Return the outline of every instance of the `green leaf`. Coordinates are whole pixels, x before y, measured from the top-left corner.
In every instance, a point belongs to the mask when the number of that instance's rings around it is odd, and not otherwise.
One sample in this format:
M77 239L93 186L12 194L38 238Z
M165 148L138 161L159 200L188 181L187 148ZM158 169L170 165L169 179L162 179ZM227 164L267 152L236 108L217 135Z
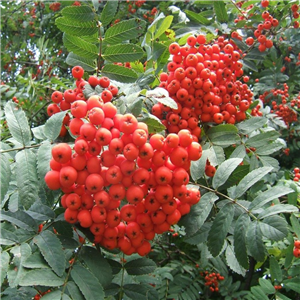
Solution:
M211 24L211 21L209 20L200 13L196 13L192 11L188 10L184 10L185 13L187 17L191 20L200 24L207 25Z
M141 34L142 34L145 28L146 24L146 22L142 20L138 19L128 19L130 20L125 20L118 23L111 27L106 30L104 39L105 43L110 44L114 44L123 42L127 40L131 40L136 38Z
M143 49L138 45L132 44L128 43L130 44L118 44L107 47L102 55L104 59L109 61L112 62L123 62L121 63L135 61L140 59L143 57L144 53Z
M237 129L234 125L228 124L221 124L210 128L207 132L207 136L210 141L215 145L226 147L236 143L238 139L237 133Z
M270 272L272 281L276 280L277 282L281 282L283 277L282 275L282 271L280 266L277 260L272 256L269 259L270 268Z
M265 175L269 173L272 169L271 167L263 167L256 169L247 174L239 183L236 188L234 195L234 198L238 198L240 197L250 188L257 182L262 179Z
M290 220L292 227L293 230L298 237L300 237L300 225L299 221L296 217L296 216L292 214L290 217Z
M94 20L95 16L95 14L90 6L82 5L80 6L68 6L66 7L61 10L61 14L66 18L76 23L86 22Z
M153 99L159 102L164 105L173 109L177 109L178 107L177 103L170 97L169 98L169 94L167 90L160 87L157 87L153 90L147 91L146 93L146 97Z
M220 23L224 23L228 21L228 18L227 9L224 2L222 1L213 1L214 9L217 19Z
M275 293L276 290L275 289L271 282L268 280L263 278L259 278L259 283L261 287L264 292L264 293L268 294L272 294Z
M117 11L118 7L118 1L107 1L103 9L102 10L100 17L100 20L102 24L102 26L106 26L111 23Z
M85 264L89 269L97 278L100 283L104 286L108 285L111 282L112 278L112 271L111 267L107 261L100 252L95 249L95 248L85 246L82 250L81 249L80 256L83 260Z
M55 214L53 210L49 207L43 204L39 201L36 201L30 208L27 212L31 217L37 221L44 222L42 221L46 221L50 219L54 219L55 218Z
M72 53L69 53L66 59L66 63L71 66L77 66L77 65L81 66L84 70L88 72L92 72L96 70L96 60L79 56L71 52Z
M41 252L44 258L52 269L58 276L62 276L64 272L65 268L65 255L60 241L55 234L49 231L50 230L45 230L35 237L34 236L33 242L37 245Z
M63 293L63 295L61 290L54 290L56 291L51 291L51 292L44 295L41 299L44 300L71 300L71 299L68 295Z
M1 186L0 184L1 192L1 201L3 200L9 188L10 181L11 175L10 163L7 156L2 154L1 157Z
M262 289L261 288L260 286L252 286L251 289L251 293L254 295L255 299L265 300L269 300L269 299Z
M214 204L219 198L215 193L209 192L203 195L200 200L196 205L192 206L191 211L189 214L182 219L181 224L186 228L187 236L190 236L197 232L203 225L209 215Z
M282 142L278 141L275 141L271 143L260 147L257 147L255 152L260 156L263 155L269 155L274 153L284 148L284 144Z
M263 235L269 239L277 241L279 241L286 237L288 233L288 225L285 219L281 217L278 215L273 215L275 216L270 216L265 218L263 221L259 223Z
M212 185L214 189L216 189L225 183L232 173L236 168L243 160L244 159L238 158L230 158L220 164L213 178Z
M109 284L109 285L105 287L104 291L106 296L112 296L118 294L120 291L120 285L115 283L113 283Z
M230 246L227 246L225 254L226 258L227 264L231 270L243 276L245 276L246 272L246 268L245 270L239 263L232 248L234 247Z
M240 133L245 135L250 133L256 130L261 128L267 123L268 119L264 117L253 117L237 124L236 125Z
M27 268L34 269L32 268L37 268L41 269L44 268L49 269L49 266L39 251L36 252L32 254L23 262L23 266Z
M143 103L143 99L141 98L139 98L135 100L128 108L128 112L132 113L133 115L137 117L138 116L141 114L142 110Z
M239 263L243 268L247 269L249 268L249 264L247 252L246 241L246 234L248 227L250 223L250 219L248 215L249 214L243 213L245 214L241 214L237 220L237 221L234 228L234 252L236 256L236 258Z
M243 61L243 65L249 69L255 72L258 72L258 69L255 63L256 62L253 62L249 59L247 59L247 55Z
M247 147L260 147L264 146L273 141L277 139L280 135L279 133L274 130L275 131L270 131L258 134L253 136L247 140L245 144L246 144Z
M85 300L85 299L79 289L73 281L68 281L66 287L66 291L68 292L72 299L77 300Z
M235 148L233 152L231 154L229 158L239 158L243 159L246 155L246 153L245 146L243 145L239 145L239 146Z
M78 265L74 265L71 271L71 275L74 281L86 299L91 300L95 300L104 299L104 293L102 285L101 285L97 279L90 271L83 267Z
M196 181L203 177L204 175L207 158L208 158L210 151L209 149L202 149L202 154L201 158L197 161L192 161L190 170L192 179L195 181Z
M29 127L27 119L25 114L23 110L17 107L17 106L14 102L10 101L9 101L5 104L4 109L4 111L8 127L10 132L14 139L23 145L26 146L30 145L31 137L30 127Z
M0 229L0 234L1 232L0 239L0 244L5 245L13 245L19 242L19 240L16 234L12 231L6 229L1 226Z
M70 52L72 52L77 55L86 58L94 59L98 58L98 48L95 44L88 42L80 37L75 36L64 33L63 37L63 41L64 45L68 50Z
M7 221L19 227L29 231L37 231L38 226L34 219L25 212L26 211L19 210L15 212L6 211L2 210L0 216L0 220L3 221Z
M266 252L262 237L262 233L258 222L254 221L253 220L248 227L246 235L247 243L247 247L251 256L253 256L254 259L259 262L263 262L265 258Z
M23 263L31 254L31 250L30 246L26 243L24 243L20 246L14 247L11 251L11 252L14 256L12 262L9 266L8 273L7 271L7 276L10 288L11 287L15 287L22 284L19 282L23 279L22 278L26 277L27 273L24 267L23 268Z
M188 232L187 235L184 239L185 242L192 245L197 245L203 243L207 241L208 234L211 227L211 223L205 222L197 232L190 236Z
M53 115L46 121L44 131L45 136L51 141L53 141L59 136L61 129L63 120L66 115L67 112L66 111L62 111Z
M139 120L147 124L149 133L153 133L160 132L166 129L165 128L165 127L157 117L151 114L147 114L147 115Z
M136 72L131 69L121 66L112 64L108 64L104 66L101 71L103 73L101 74L110 78L110 79L125 83L134 83L138 78L138 76Z
M41 125L37 127L35 127L31 129L33 134L36 139L41 140L45 140L46 138L46 136L44 134L44 129L45 125Z
M19 200L26 210L38 199L38 191L37 187L38 185L38 181L36 169L36 153L35 155L31 149L26 149L17 153L16 158L16 165L17 183L19 195Z
M139 259L132 260L126 263L124 267L129 275L140 275L152 273L156 268L157 267L155 262L152 260L148 258L137 258Z
M146 287L145 285L137 284L125 284L123 288L124 290L125 295L129 297L131 299L147 300L148 299L147 295L150 288Z
M297 293L299 294L300 292L299 280L298 282L292 282L288 281L283 284Z
M172 15L168 15L170 16L167 16L161 21L160 22L158 26L157 25L157 30L155 32L154 39L158 39L166 30L170 28L171 25L173 20L173 16Z
M8 253L9 252L1 252L0 255L1 268L0 271L0 286L2 286L2 284L7 274L6 274L8 270L9 265L10 257Z
M234 205L231 203L226 203L222 208L217 214L214 220L208 236L208 248L210 252L214 257L218 255L222 249L224 242L233 219L234 211Z
M68 18L64 17L60 17L55 20L55 22L56 26L62 31L68 34L75 36L86 36L95 34L99 31L96 25L96 22L92 21L82 22L76 20L76 22Z
M254 198L249 207L250 210L256 210L262 207L266 204L273 200L282 196L293 192L293 190L287 187L283 186L276 186L274 187L273 187L268 190L261 193L257 196Z
M41 286L54 287L60 286L64 284L64 279L63 277L59 277L53 272L49 269L35 269L27 272L26 271L26 276L23 277L20 282L20 286L33 286L37 285Z
M292 300L292 299L284 295L277 291L276 294L276 300Z
M51 151L52 147L52 146L49 141L45 141L39 148L38 150L37 157L37 166L38 176L40 180L44 183L44 178L46 174L50 169L50 165L49 164L52 157Z
M273 206L271 206L263 210L258 216L259 219L262 219L267 217L270 216L282 213L289 213L298 212L298 210L296 206L287 204L277 204Z

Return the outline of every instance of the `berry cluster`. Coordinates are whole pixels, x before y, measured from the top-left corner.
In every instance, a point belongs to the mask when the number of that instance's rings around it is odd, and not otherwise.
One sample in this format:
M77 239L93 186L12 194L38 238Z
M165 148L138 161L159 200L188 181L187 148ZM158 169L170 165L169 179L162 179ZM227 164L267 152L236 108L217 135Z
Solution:
M139 122L132 114L117 115L117 108L109 101L105 101L100 97L92 96L87 100L76 100L71 104L69 128L73 135L77 136L73 149L66 143L59 143L52 148L51 170L45 175L45 181L49 188L54 190L60 189L64 192L61 203L65 210L65 220L72 224L78 222L83 228L88 228L95 237L94 241L109 249L118 248L126 254L138 253L145 256L151 249L149 241L153 239L156 233L160 234L169 230L171 225L176 224L182 216L190 212L190 207L200 201L200 193L198 189L188 188L190 161L200 159L202 152L201 145L194 141L192 134L187 130L180 130L178 134L170 133L165 137L159 134L155 134L149 137L147 124ZM75 67L75 78L79 78L78 72L81 67Z
M300 180L300 169L297 167L295 167L293 171L294 172L294 176L293 180L297 182Z
M295 4L294 3L291 7L292 12L294 20L293 27L297 29L298 27L299 29L299 21L297 19L299 18L299 14L298 9L299 11L299 5Z
M298 258L300 257L300 240L295 240L294 243L293 255Z
M210 273L207 271L203 272L200 272L200 275L203 276L204 276L205 282L205 286L209 286L209 289L213 292L218 292L219 290L219 281L223 281L224 279L225 278L218 273L212 272L214 273Z
M232 40L227 40L222 36L210 44L206 44L206 37L203 35L194 36L192 35L188 37L186 46L181 46L177 43L172 43L169 47L169 51L172 56L172 60L167 65L168 73L164 72L160 74L160 86L166 89L169 93L170 97L176 101L178 108L173 110L161 104L155 104L152 109L152 113L161 119L165 119L164 123L169 132L175 133L182 129L189 129L194 136L199 137L201 132L198 122L213 122L219 124L224 122L233 124L246 119L246 112L249 108L252 101L253 94L247 85L236 78L243 76L242 64L240 60L241 56L241 52Z
M44 292L40 292L34 296L33 300L39 300L45 295L51 292L51 290L48 290Z

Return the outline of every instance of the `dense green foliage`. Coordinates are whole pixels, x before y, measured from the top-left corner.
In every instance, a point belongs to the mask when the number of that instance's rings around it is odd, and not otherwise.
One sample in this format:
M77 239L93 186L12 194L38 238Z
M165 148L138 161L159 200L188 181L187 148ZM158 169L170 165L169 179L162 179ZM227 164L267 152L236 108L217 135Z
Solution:
M294 241L300 239L299 207L300 199L296 168L300 166L300 47L299 16L291 8L299 1L272 1L265 7L258 1L84 1L25 1L2 1L1 36L1 216L1 299L88 299L196 299L300 299L300 260L293 255ZM204 34L208 44L218 43L218 37L230 40L242 51L243 74L238 79L248 86L253 94L251 107L246 111L246 119L232 124L217 124L200 120L202 157L190 166L190 184L201 191L201 200L168 232L161 235L157 234L152 242L152 250L146 258L136 254L129 256L93 244L89 231L66 222L60 200L63 192L50 190L43 179L48 170L52 147L60 141L74 145L74 136L60 134L65 112L47 116L47 107L51 102L52 92L76 88L71 68L80 64L85 70L84 79L88 80L90 75L106 76L120 89L114 103L121 114L131 113L147 124L150 132L165 132L165 123L152 113L152 106L159 102L172 108L174 101L167 96L165 100L153 90L160 85L160 73L167 72L170 59L169 46L175 42L184 47L189 36ZM265 32L267 39L272 40L273 46L262 51L259 41L255 37L255 31L264 20L262 13L267 10L279 23ZM213 178L205 173L207 159L216 170ZM99 90L86 86L85 95L100 94ZM251 36L255 42L250 45L245 41Z

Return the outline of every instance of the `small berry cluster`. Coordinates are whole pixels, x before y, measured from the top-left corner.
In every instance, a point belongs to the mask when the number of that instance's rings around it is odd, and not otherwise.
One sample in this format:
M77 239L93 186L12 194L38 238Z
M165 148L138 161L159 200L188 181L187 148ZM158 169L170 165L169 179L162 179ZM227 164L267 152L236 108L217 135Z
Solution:
M276 285L274 286L275 290L281 290L282 288L282 286L280 285Z
M300 169L297 167L295 167L293 171L294 175L294 176L293 180L297 182L300 180Z
M300 240L295 240L294 243L293 255L297 258L299 258L300 256Z
M297 29L298 27L299 29L299 21L297 19L299 18L299 14L298 9L299 11L299 5L295 4L294 3L291 7L292 12L294 20L293 27Z
M60 9L61 3L57 2L54 2L49 5L49 9L53 11L54 12L58 11Z
M212 43L207 44L205 35L201 35L195 36L192 35L188 37L186 46L181 46L175 42L169 46L169 51L172 56L172 60L167 65L168 73L164 72L160 74L160 87L164 88L168 91L170 96L178 105L178 109L171 109L159 103L154 105L151 112L163 121L169 132L175 133L182 129L187 129L198 138L201 134L201 130L198 124L199 120L202 122L213 122L219 124L224 122L233 124L246 119L246 112L249 108L252 101L253 94L247 85L236 79L243 75L242 64L240 60L241 56L241 52L232 40L227 40L222 36Z
M200 272L200 275L203 276L204 276L205 282L205 286L209 286L210 291L214 292L218 292L219 290L219 281L223 281L224 279L225 278L218 273L212 272L214 273L210 273L207 271L203 272Z
M39 300L45 295L51 292L51 290L48 290L44 292L40 292L34 296L33 300Z
M148 128L146 124L140 122L131 114L117 115L117 108L110 102L106 102L100 97L91 96L87 101L81 100L76 100L71 104L69 128L73 135L77 136L73 149L66 143L59 143L52 148L51 170L45 175L45 181L49 188L55 190L60 189L64 192L61 203L65 210L65 220L72 224L78 222L83 228L89 228L95 237L94 241L109 249L118 248L126 254L138 253L145 256L151 249L149 241L153 239L156 233L160 234L169 230L171 225L177 224L182 215L189 213L190 207L200 201L200 193L198 189L188 188L190 163L200 158L202 153L201 145L195 141L189 130L180 130L178 134L170 133L165 137L159 134L154 134L149 138ZM76 71L75 78L79 78ZM78 72L79 67L75 67Z

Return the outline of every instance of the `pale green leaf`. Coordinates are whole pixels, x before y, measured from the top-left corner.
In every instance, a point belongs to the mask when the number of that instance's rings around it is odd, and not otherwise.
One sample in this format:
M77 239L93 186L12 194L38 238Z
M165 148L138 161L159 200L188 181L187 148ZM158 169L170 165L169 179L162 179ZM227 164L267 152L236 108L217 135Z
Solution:
M246 156L246 152L245 147L244 145L239 145L239 146L235 148L233 152L231 154L229 158L242 158L242 159Z
M200 159L196 161L192 161L190 170L192 179L195 181L196 181L203 177L204 175L206 163L208 157L210 153L210 150L208 149L202 149L202 155Z
M277 280L277 282L281 282L283 277L281 268L277 260L272 256L271 256L269 260L270 268L270 272L272 281Z
M83 247L83 248L80 253L80 256L83 260L85 264L89 269L96 277L100 283L104 286L105 286L111 282L112 278L112 270L106 259L105 259L101 253L94 248L90 247Z
M10 181L11 175L10 163L7 156L2 154L1 157L1 186L0 184L1 192L1 201L3 200L9 188Z
M273 187L268 190L261 193L253 199L253 200L249 207L250 210L254 210L258 209L262 207L266 204L273 200L278 198L282 196L293 192L293 190L288 187L284 186L276 186L274 187Z
M257 169L256 169L247 174L239 183L236 188L234 197L237 198L241 197L243 194L257 182L262 179L265 175L269 173L272 169L271 167L262 167Z
M243 213L245 214L241 214L236 222L234 229L234 252L236 256L236 258L239 263L243 268L247 269L249 268L249 264L247 252L246 241L246 234L248 227L250 223L250 219L248 215L249 214Z
M37 285L41 286L54 287L60 286L64 284L64 277L60 277L58 276L53 272L49 269L34 269L27 272L26 271L26 276L23 277L20 282L20 286L33 286Z
M102 75L106 76L111 79L114 80L125 83L131 83L135 82L138 78L138 76L136 72L131 69L127 68L126 67L112 64L108 64L104 66L101 71L102 73Z
M234 205L231 203L226 203L222 208L217 214L214 220L208 236L208 248L210 252L213 256L217 256L220 252L222 249L224 242L233 219L234 211Z
M166 129L165 128L165 127L157 117L151 114L146 114L145 116L138 120L147 124L149 133L153 133L160 132Z
M35 237L34 236L33 242L37 245L41 252L44 258L52 269L58 276L62 276L64 272L65 268L65 256L62 245L60 241L55 234L48 230L44 230L46 231L39 232L41 233Z
M259 262L263 262L265 258L266 252L265 246L262 237L262 233L259 225L258 222L254 221L249 224L246 235L247 248L250 254L255 260Z
M96 22L92 21L82 22L74 21L68 18L64 17L60 17L55 20L55 22L56 26L62 31L68 34L75 36L83 36L92 35L98 32L98 29L96 25Z
M178 107L177 103L170 97L168 91L160 87L157 87L153 90L148 90L146 93L146 97L153 99L173 109L177 109Z
M279 141L276 141L269 144L259 147L257 147L255 153L257 153L259 155L269 155L274 153L284 148L284 144Z
M61 129L64 117L65 117L67 112L66 111L62 111L53 115L46 121L44 131L45 136L51 141L53 141L59 136Z
M38 199L38 188L37 190L38 182L36 166L36 155L33 151L29 149L24 149L26 150L19 151L16 156L16 165L17 183L19 195L19 202L23 205L25 209L29 209L32 204Z
M0 229L0 244L5 245L13 245L19 242L19 240L17 236L13 231L3 228L3 226L1 226Z
M66 290L69 294L73 300L85 300L85 299L77 286L73 281L68 281L66 286Z
M140 275L152 273L156 268L157 267L155 262L152 260L148 258L146 258L142 257L144 258L140 258L133 260L132 260L126 263L124 267L129 275Z
M51 291L51 292L44 295L41 299L44 300L73 300L66 294L61 292L63 291L59 290L54 290L56 291Z
M35 127L31 129L33 134L36 139L41 140L45 140L46 138L46 136L44 134L44 129L45 125L41 125L37 127Z
M256 130L261 128L267 123L268 119L264 117L253 117L237 124L236 125L240 133L245 135L250 133Z
M37 157L37 166L38 176L40 180L40 181L44 183L44 178L46 174L50 169L50 161L52 157L51 151L52 147L52 146L49 141L45 141L39 148L38 150Z
M103 9L102 10L100 17L100 20L102 24L102 26L106 26L111 23L117 11L118 7L118 1L107 1Z
M74 281L86 299L91 300L95 300L104 299L104 293L103 288L102 286L94 275L87 269L83 267L78 265L74 265L71 271L71 275Z
M28 121L24 112L21 108L17 107L17 106L14 102L10 101L9 101L5 104L4 111L8 127L10 132L14 139L23 145L26 146L30 145L31 137L30 127L29 126Z
M63 41L64 45L68 50L70 52L72 52L77 55L86 58L94 59L98 58L99 54L98 55L99 50L97 46L95 44L88 42L80 37L75 36L64 33L63 37ZM94 41L97 42L97 41L98 40Z
M23 262L23 266L27 268L33 269L36 268L43 269L41 268L49 269L49 266L39 251L36 252L32 254Z
M43 204L39 201L36 201L30 208L27 212L31 217L37 221L41 222L46 221L50 219L54 219L55 218L55 214L53 210L49 207Z
M186 10L184 11L188 18L193 21L199 23L199 24L208 25L212 22L209 20L200 13L198 13L188 10Z
M117 45L112 45L106 48L102 55L103 58L108 61L113 62L120 62L122 63L135 61L140 59L143 57L144 53L143 49L138 45L132 44L115 44Z
M138 117L141 113L142 112L143 100L142 98L139 98L137 99L132 103L128 106L128 112L133 114L134 116Z
M214 189L216 189L225 183L232 173L236 168L236 167L244 160L240 158L232 158L228 159L219 165L215 174L213 177L212 185Z
M276 294L276 300L294 300L284 295L277 291Z
M300 227L299 218L298 220L294 214L293 213L290 217L290 220L292 227L293 230L298 237L300 237Z
M96 70L96 60L79 56L74 53L70 52L72 53L69 53L66 59L66 63L71 66L81 66L84 70L88 72L92 72Z
M232 246L228 245L226 249L225 255L227 263L227 264L231 270L243 276L245 276L246 272L246 269L245 269L240 265L232 248Z
M296 206L287 204L276 204L276 205L268 207L269 208L264 209L264 211L259 214L258 217L260 219L266 218L266 217L282 213L289 213L298 212L298 208Z
M26 211L19 210L15 212L6 211L2 210L0 216L0 220L9 222L19 227L29 231L37 231L38 226L34 219L25 212Z
M92 9L92 8L86 5L82 5L80 6L68 6L64 8L63 8L61 12L63 16L69 19L76 23L86 22L94 20L95 16L95 14Z
M281 217L278 215L273 215L275 216L270 216L265 218L262 222L259 223L262 234L269 239L277 241L279 241L286 237L288 233L288 225L285 219Z
M142 34L145 28L146 22L140 19L135 18L137 19L131 19L122 21L109 28L106 30L104 39L105 43L110 44L114 44L137 38L140 34Z
M267 145L271 142L276 140L280 135L277 131L273 130L274 131L263 132L265 133L260 133L256 135L254 135L245 142L247 143L245 143L247 147L261 147Z
M224 2L222 1L213 1L214 9L218 22L223 23L228 21L228 18L227 9Z
M171 26L173 20L173 16L172 15L168 15L170 16L167 16L162 20L160 22L158 26L157 25L157 30L156 30L154 35L154 39L157 39Z
M1 252L0 255L1 268L0 271L0 286L1 286L7 274L6 274L8 270L9 265L10 257L8 253L9 252Z
M220 124L220 125L212 127L207 131L207 136L210 141L215 145L226 147L236 143L238 140L237 129L234 125L228 124Z

